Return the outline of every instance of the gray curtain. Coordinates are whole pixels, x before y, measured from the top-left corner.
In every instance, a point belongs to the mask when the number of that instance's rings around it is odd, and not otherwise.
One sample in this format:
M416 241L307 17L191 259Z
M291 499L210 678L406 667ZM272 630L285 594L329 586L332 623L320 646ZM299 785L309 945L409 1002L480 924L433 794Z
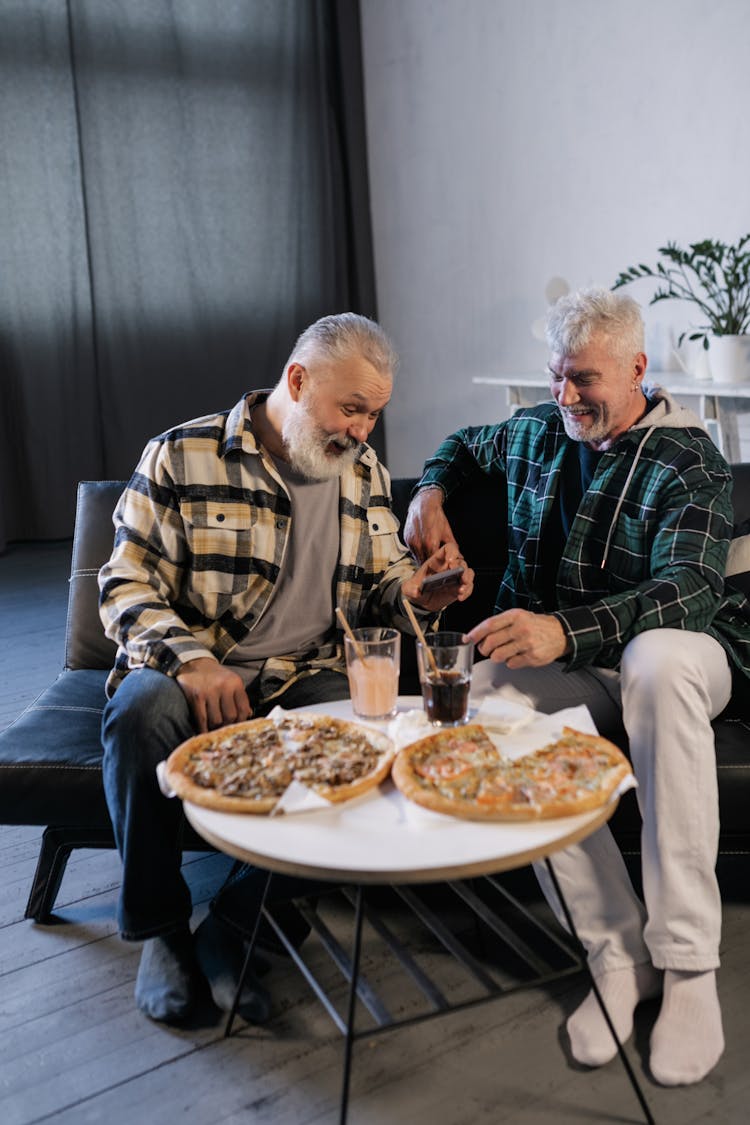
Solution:
M243 391L275 383L297 333L321 314L348 309L376 316L367 188L358 5L355 0L0 0L0 550L4 541L70 536L77 480L128 477L147 439L177 422L232 405Z

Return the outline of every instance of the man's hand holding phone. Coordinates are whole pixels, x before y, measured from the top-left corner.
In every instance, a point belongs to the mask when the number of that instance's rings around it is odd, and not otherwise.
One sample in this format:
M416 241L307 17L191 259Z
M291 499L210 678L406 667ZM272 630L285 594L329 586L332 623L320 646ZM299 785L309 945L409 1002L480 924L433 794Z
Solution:
M429 595L437 591L451 588L456 592L461 583L461 579L465 572L465 566L458 566L433 574L428 574L424 579L422 583L421 592L422 596Z
M437 612L456 600L462 601L469 597L473 589L474 573L461 557L456 542L450 542L442 546L423 563L411 578L402 583L402 592L412 603L429 612Z

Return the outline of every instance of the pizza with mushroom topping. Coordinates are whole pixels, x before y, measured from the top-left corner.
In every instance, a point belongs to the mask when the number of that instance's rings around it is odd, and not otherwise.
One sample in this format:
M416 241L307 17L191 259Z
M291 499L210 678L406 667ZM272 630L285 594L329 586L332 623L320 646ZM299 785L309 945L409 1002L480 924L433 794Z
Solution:
M223 727L188 739L172 752L166 762L166 780L178 796L197 805L219 810L263 814L270 813L289 784L295 779L331 802L346 801L375 787L389 774L395 750L392 741L381 732L346 720L302 712L290 712L280 717L256 719Z

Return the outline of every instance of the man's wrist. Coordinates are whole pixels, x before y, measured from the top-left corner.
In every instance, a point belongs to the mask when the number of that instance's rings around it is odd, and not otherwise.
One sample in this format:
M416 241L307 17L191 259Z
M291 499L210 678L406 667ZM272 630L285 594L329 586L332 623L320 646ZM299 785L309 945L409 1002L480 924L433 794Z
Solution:
M445 500L446 492L442 485L434 482L428 482L428 483L417 485L414 494L416 496L423 493L430 492L438 492L442 500Z
M440 611L436 611L427 609L420 604L418 600L410 598L409 601L412 608L418 617L430 622L439 616ZM410 635L414 635L410 621L404 603L406 599L401 589L399 589L396 608L408 623L407 631Z
M209 663L218 664L220 663L216 657L207 652L205 655L193 657L181 662L175 672L175 677L178 678L181 673L195 671L199 668L206 667Z
M571 654L574 648L572 638L572 631L563 617L556 611L549 615L558 623L562 632L564 643L564 648L561 656L567 656Z

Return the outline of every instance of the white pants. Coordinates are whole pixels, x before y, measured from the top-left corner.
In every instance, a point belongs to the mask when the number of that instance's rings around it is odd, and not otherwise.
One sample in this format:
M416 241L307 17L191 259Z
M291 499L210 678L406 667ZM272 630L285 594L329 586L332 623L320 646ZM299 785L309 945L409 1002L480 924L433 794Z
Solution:
M728 704L732 685L728 659L721 645L706 634L657 628L640 634L625 647L619 672L591 667L566 674L560 664L514 671L486 660L475 667L472 688L478 694L494 687L549 714L566 706L586 703L601 734L616 738L619 720L627 731L642 820L641 855L645 908L634 891L621 854L606 825L584 841L552 856L552 864L591 966L596 973L650 960L658 969L705 971L718 967L722 906L715 873L719 825L716 765L711 720ZM561 910L544 864L534 866L547 899L562 922Z

